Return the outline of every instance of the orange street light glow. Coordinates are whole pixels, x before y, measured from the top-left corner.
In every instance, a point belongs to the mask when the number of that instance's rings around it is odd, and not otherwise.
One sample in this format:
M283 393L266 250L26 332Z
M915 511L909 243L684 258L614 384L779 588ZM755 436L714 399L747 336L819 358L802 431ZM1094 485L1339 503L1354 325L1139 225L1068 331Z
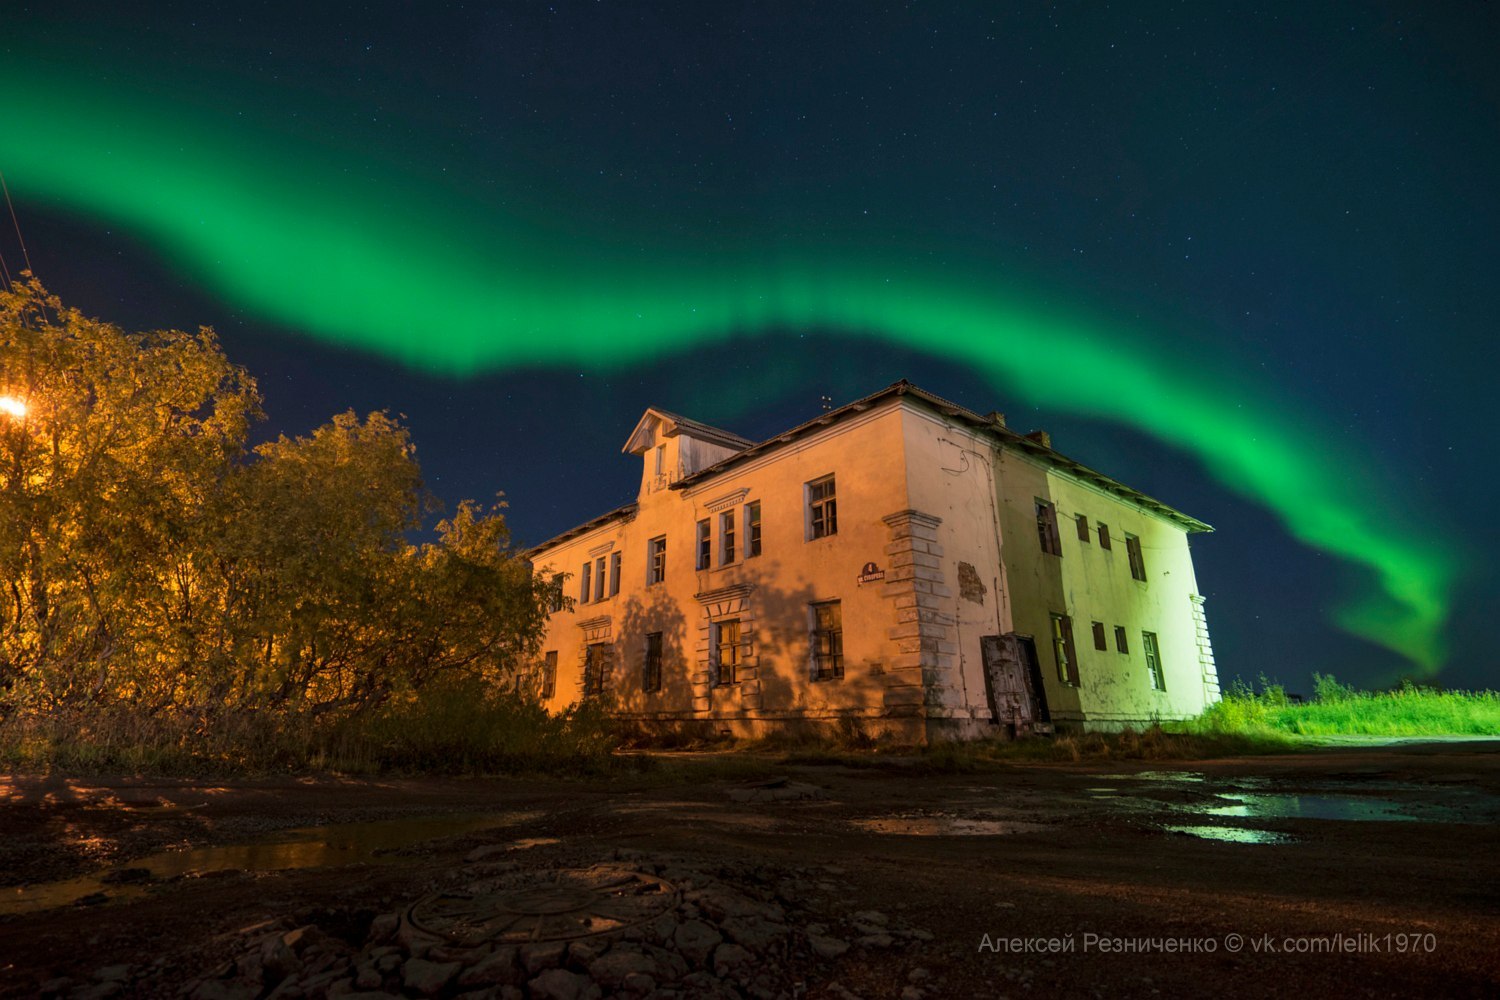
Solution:
M21 399L7 395L0 395L0 411L14 417L24 417L27 412L27 406Z

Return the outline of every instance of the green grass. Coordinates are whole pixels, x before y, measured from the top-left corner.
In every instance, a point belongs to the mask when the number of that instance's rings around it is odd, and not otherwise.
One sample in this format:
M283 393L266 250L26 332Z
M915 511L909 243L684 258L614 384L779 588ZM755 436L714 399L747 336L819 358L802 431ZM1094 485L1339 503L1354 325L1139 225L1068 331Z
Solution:
M1493 691L1463 692L1408 685L1385 692L1358 692L1328 676L1314 674L1316 698L1303 703L1289 699L1282 686L1262 676L1259 693L1240 684L1196 719L1170 726L1174 731L1186 734L1303 737L1362 736L1393 737L1500 736L1500 695Z

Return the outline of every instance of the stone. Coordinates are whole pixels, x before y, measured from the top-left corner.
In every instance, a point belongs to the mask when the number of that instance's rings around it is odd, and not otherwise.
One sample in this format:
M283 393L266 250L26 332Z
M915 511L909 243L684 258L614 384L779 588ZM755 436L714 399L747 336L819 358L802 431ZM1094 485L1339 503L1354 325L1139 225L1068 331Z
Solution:
M442 963L432 962L419 958L411 958L402 966L402 980L405 988L425 996L432 997L437 996L459 973L461 966L455 962Z
M586 977L563 969L553 968L545 971L528 982L531 996L537 1000L593 1000L601 995L599 988Z
M460 974L458 981L460 986L499 985L522 985L526 977L519 961L518 951L515 947L501 946L479 963L463 970Z
M724 920L721 925L722 931L728 939L753 951L760 952L766 951L784 939L789 933L787 926L757 917L735 917Z
M302 970L302 962L295 953L278 935L269 939L261 947L260 958L263 969L263 977L267 985L278 983Z
M106 1000L123 992L125 988L124 982L116 980L111 980L77 988L68 994L70 1000Z
M376 989L383 984L384 976L373 961L367 961L358 965L355 973L354 984L358 989L365 990Z
M378 915L372 920L368 934L367 941L387 941L396 933L400 923L399 915L394 913L384 913Z
M900 1000L923 1000L925 993L921 988L911 985L904 987L900 995Z
M520 953L520 961L529 976L535 976L544 971L556 968L561 965L567 949L567 942L543 942L522 946Z
M857 938L856 943L863 947L878 949L890 948L895 942L891 935L883 933L875 934L867 934Z
M295 953L301 956L312 946L327 941L328 937L317 925L308 924L282 934L282 942Z
M722 935L710 925L701 921L691 920L679 925L674 937L674 945L683 956L695 965L702 967L706 966L714 950L723 940Z
M654 979L658 973L656 962L648 956L619 950L615 950L603 955L588 966L589 975L603 987L610 989L619 989L631 975L641 975Z
M241 982L229 982L217 980L209 980L199 985L192 994L193 1000L252 1000L260 994L260 988Z
M117 981L122 982L130 978L132 966L125 964L115 964L97 968L93 974L93 978L98 982Z
M568 949L568 959L570 963L574 963L584 966L588 966L609 950L611 942L604 938L596 937L578 939L570 943Z
M818 934L808 933L807 938L809 944L818 956L825 959L833 959L843 955L849 950L850 945L846 942L837 938Z
M852 914L852 921L884 926L889 923L889 917L885 914L879 911L871 910L857 911Z
M720 944L713 953L713 969L715 974L722 978L734 976L752 967L756 957L747 949L739 944Z
M918 983L930 978L931 974L928 969L921 967L915 967L907 973L907 978L910 983Z
M466 863L473 864L507 854L511 849L510 845L502 844L492 844L477 847L469 852L464 859Z

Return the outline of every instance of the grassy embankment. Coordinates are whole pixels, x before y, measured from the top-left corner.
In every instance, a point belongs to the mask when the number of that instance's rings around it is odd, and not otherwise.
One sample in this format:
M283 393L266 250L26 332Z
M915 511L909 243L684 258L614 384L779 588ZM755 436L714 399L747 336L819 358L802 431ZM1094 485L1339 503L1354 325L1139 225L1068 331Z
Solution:
M353 718L314 717L306 713L222 712L211 717L190 713L144 715L127 707L45 714L35 713L0 723L0 769L88 774L143 773L194 776L330 771L354 774L465 774L530 773L589 776L642 765L613 755L616 741L604 713L589 707L551 716L534 703L463 684L425 691L420 700L394 703Z

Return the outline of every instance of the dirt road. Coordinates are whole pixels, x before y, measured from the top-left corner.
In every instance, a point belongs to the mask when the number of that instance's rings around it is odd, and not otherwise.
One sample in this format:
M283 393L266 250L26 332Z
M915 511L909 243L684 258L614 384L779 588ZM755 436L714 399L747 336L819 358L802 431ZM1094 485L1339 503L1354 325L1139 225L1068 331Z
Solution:
M1340 996L1493 996L1500 992L1500 760L1495 743L1352 749L1174 765L1015 765L973 774L929 775L911 767L775 766L779 782L727 780L722 764L684 765L690 777L645 776L621 781L283 779L218 783L13 777L0 782L0 996L250 996L282 983L280 997L376 989L418 995L609 995L703 996L710 978L725 995L840 997L1284 995L1293 990ZM438 891L533 899L540 890L526 879L556 880L603 862L651 881L668 925L664 942L638 931L613 949L579 939L551 959L533 948L502 979L478 980L472 964L500 949L499 937L468 952L430 956L395 929L411 904ZM296 968L326 967L321 979L245 968L246 948L281 949L266 933L313 925L328 935ZM723 944L699 955L681 941L683 924L706 923ZM737 926L733 904L714 904L714 893L752 902ZM626 956L645 970L610 979Z

